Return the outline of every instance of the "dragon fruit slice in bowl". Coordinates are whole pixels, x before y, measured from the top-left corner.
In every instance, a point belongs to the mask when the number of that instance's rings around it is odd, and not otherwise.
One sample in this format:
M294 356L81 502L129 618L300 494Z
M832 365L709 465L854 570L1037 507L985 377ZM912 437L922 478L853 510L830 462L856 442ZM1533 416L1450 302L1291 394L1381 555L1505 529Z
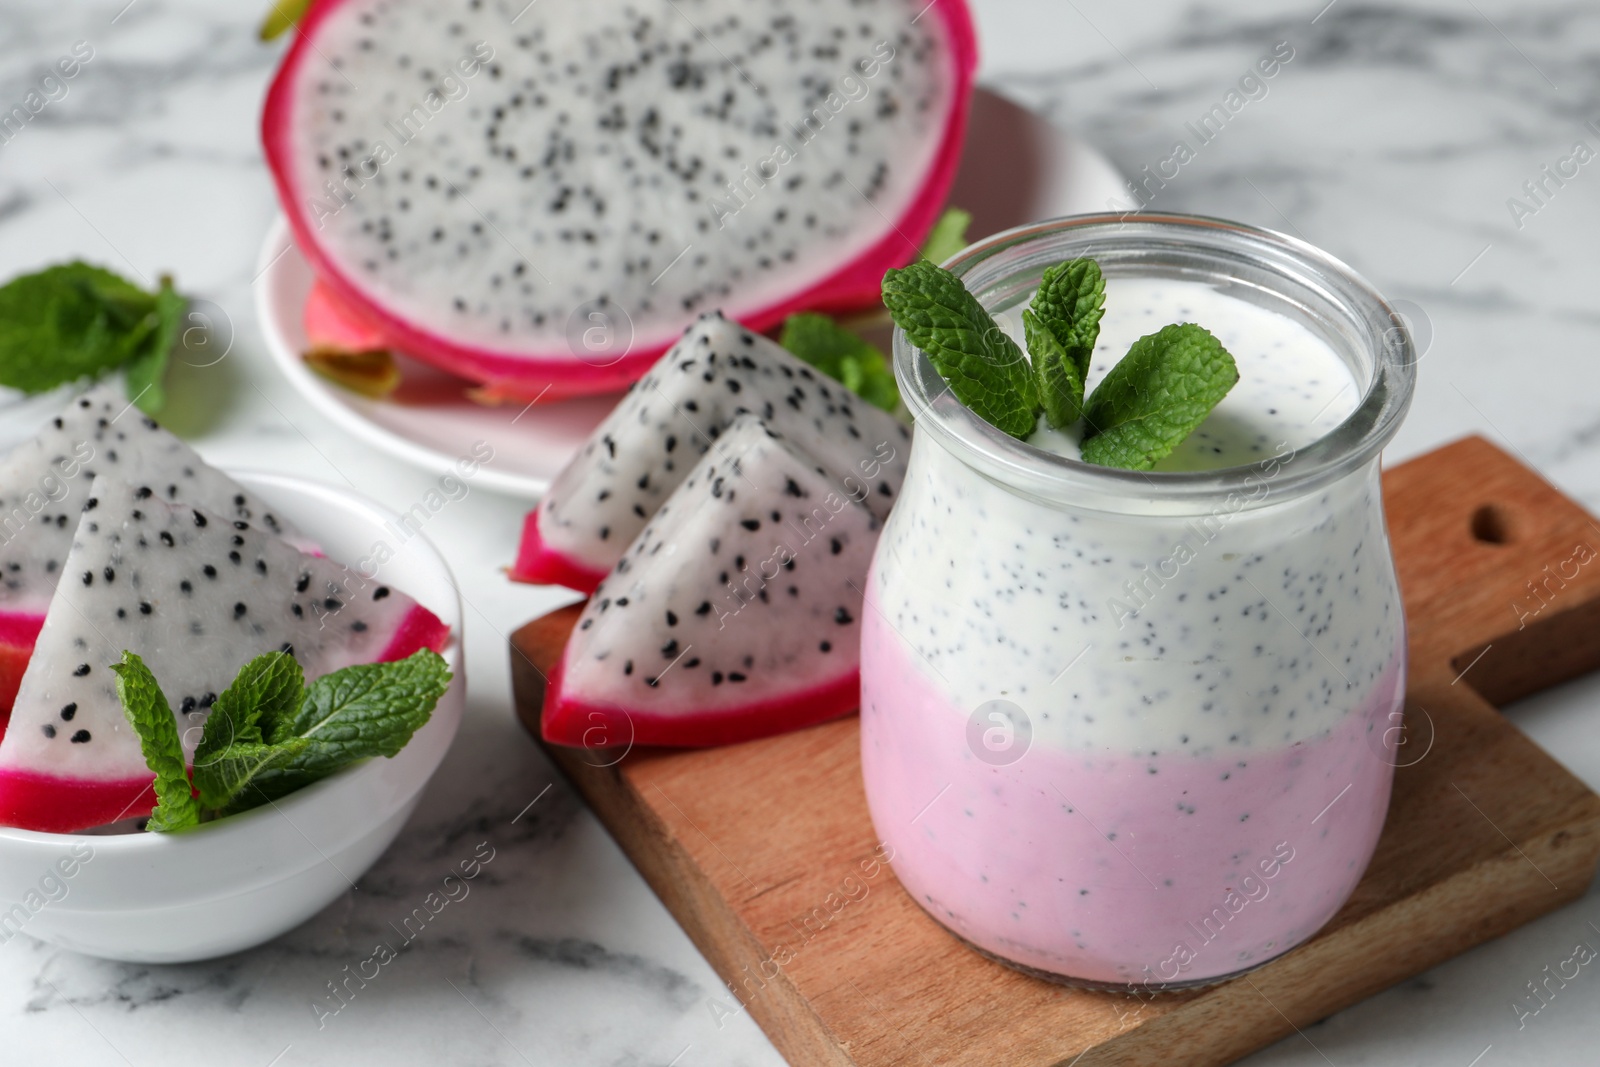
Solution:
M407 540L381 568L381 581L411 595L449 627L454 639L443 651L455 678L427 723L394 758L369 760L262 807L179 834L56 834L0 827L0 896L9 909L0 912L0 944L22 933L57 946L105 958L142 962L182 962L215 957L263 943L295 927L335 900L379 858L406 822L452 742L465 707L462 611L454 577L438 552L420 536ZM323 547L331 559L361 560L370 556L375 542L392 540L386 526L396 516L344 490L277 474L233 473L234 477Z

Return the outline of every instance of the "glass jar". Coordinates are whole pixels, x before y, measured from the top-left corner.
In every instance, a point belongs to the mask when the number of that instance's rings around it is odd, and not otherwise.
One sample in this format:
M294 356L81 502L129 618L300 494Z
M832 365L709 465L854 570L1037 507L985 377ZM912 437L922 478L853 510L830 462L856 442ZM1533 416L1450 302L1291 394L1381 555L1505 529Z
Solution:
M1079 216L1015 229L975 245L948 264L998 317L1027 302L1046 267L1079 255L1096 258L1107 276L1194 281L1302 324L1343 359L1362 395L1345 421L1310 444L1274 449L1251 465L1188 473L1133 472L1084 464L1010 438L958 403L928 358L895 331L894 367L916 425L906 483L879 542L868 582L862 653L862 768L873 821L904 887L931 916L981 951L1038 974L1092 987L1161 989L1206 984L1258 966L1312 936L1349 897L1372 855L1387 811L1405 672L1405 629L1379 492L1379 455L1410 405L1416 359L1402 319L1351 269L1299 240L1233 223L1191 216Z

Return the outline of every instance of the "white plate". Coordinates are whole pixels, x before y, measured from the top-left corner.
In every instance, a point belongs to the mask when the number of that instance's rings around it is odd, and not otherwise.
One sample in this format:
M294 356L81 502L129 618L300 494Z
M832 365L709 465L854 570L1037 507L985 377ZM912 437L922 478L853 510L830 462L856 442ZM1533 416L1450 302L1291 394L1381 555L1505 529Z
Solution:
M334 423L382 450L434 474L445 473L481 439L494 447L494 463L483 467L474 484L535 500L616 402L617 394L524 407L518 405L484 406L469 399L470 384L403 357L400 361L405 383L393 398L375 401L344 389L311 372L300 357L306 345L301 312L313 279L308 264L293 245L286 222L280 217L270 229L258 262L257 312L270 352L293 386ZM1102 211L1125 192L1123 178L1099 151L992 91L979 88L974 97L968 137L950 202L973 213L973 239L1030 221L1065 215Z

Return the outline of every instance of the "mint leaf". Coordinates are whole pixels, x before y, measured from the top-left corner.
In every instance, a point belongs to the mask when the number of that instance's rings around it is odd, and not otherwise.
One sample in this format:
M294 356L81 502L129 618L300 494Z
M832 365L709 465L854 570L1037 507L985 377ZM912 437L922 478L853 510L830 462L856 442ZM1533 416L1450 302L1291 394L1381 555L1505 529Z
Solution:
M1077 362L1031 310L1025 309L1022 314L1026 342L1038 380L1039 395L1049 426L1060 429L1073 425L1082 416L1085 382Z
M139 406L152 413L163 396L158 383L179 327L185 302L164 278L160 293L152 295L108 270L73 261L14 279L0 287L0 384L34 394L86 377L97 377L117 367L129 365L130 385L137 375L141 386L152 385Z
M1088 433L1080 451L1087 462L1133 470L1148 470L1172 452L1205 419L1239 379L1234 360L1211 333L1196 324L1174 324L1139 339L1099 384L1084 407Z
M312 744L305 739L291 739L281 744L243 741L229 744L210 754L206 764L196 763L195 782L203 805L208 809L230 814L256 807L311 783L331 772L316 773L296 772L293 765L303 757Z
M888 270L883 281L883 299L893 318L915 346L927 354L959 400L986 421L1014 437L1025 438L1035 431L1038 396L1033 369L1017 344L1001 328L954 274L923 259L900 270Z
M174 830L197 824L205 813L231 814L264 804L366 758L395 755L427 720L452 679L443 657L424 649L403 661L347 667L316 679L306 690L301 668L291 655L278 651L249 661L213 705L195 756L193 788L185 772L184 757L173 714L150 673L137 656L125 650L122 663L115 666L119 696L140 740L146 762L157 775L158 806L148 825L151 830Z
M366 758L395 755L427 720L452 679L445 661L431 650L421 650L404 661L349 666L316 679L292 711L274 716L263 744L249 739L223 746L204 767L197 762L196 777L205 803L229 814L267 803Z
M162 384L172 351L177 341L189 300L175 291L169 276L163 276L156 296L151 327L138 346L125 371L127 395L147 415L157 414L165 404L166 394Z
M295 736L311 738L325 754L342 756L346 763L376 755L393 756L428 719L435 704L447 688L452 675L441 655L424 648L406 659L392 663L355 665L320 677L312 683L296 715L278 722L270 739L274 744Z
M116 675L116 690L125 714L137 735L147 764L156 776L155 791L158 802L147 823L147 830L161 832L181 830L199 824L200 814L186 770L184 754L174 715L154 676L136 654L125 651L121 662L110 666Z
M78 261L17 278L0 287L0 383L29 393L42 392L85 376L100 374L128 360L141 325L154 308L154 298L111 273Z
M311 0L275 0L258 29L259 39L264 42L271 41L299 23L310 6Z
M840 382L869 403L888 411L894 411L899 405L899 391L884 355L879 349L825 315L809 312L789 316L785 321L780 340L781 346L800 359Z
M1104 309L1105 282L1098 264L1094 259L1080 258L1061 263L1046 270L1030 303L1030 308L1076 363L1080 379L1086 380Z
M936 264L941 264L965 248L969 242L966 234L972 220L971 214L963 209L951 207L946 209L935 223L921 251L922 257Z
M272 652L257 657L245 665L230 685L214 702L194 757L197 780L201 775L201 770L226 748L238 744L262 744L279 721L290 718L296 713L304 696L304 673L292 655L282 652Z

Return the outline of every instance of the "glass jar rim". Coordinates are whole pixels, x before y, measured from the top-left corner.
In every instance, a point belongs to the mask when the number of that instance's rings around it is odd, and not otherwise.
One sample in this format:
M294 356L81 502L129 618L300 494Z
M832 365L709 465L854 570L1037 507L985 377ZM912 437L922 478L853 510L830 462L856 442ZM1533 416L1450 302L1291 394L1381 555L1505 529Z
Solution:
M1338 426L1311 443L1262 463L1191 472L1132 471L1095 465L1040 449L1000 431L957 400L928 356L913 345L898 326L893 333L893 360L900 389L919 431L927 432L970 466L1012 490L1048 502L1101 511L1188 514L1223 505L1234 511L1264 506L1272 500L1311 492L1374 460L1398 429L1412 399L1418 360L1407 322L1369 283L1346 264L1311 244L1280 232L1207 216L1142 212L1136 215L1109 213L1061 217L1012 228L975 243L944 263L975 292L1018 271L1006 268L1005 255L1061 237L1061 244L1098 244L1106 248L1204 252L1248 262L1318 294L1328 307L1337 308L1354 335L1367 337L1372 357L1371 377L1356 407ZM1269 462L1270 491L1262 493L1263 472ZM1084 253L1067 251L1059 260Z

